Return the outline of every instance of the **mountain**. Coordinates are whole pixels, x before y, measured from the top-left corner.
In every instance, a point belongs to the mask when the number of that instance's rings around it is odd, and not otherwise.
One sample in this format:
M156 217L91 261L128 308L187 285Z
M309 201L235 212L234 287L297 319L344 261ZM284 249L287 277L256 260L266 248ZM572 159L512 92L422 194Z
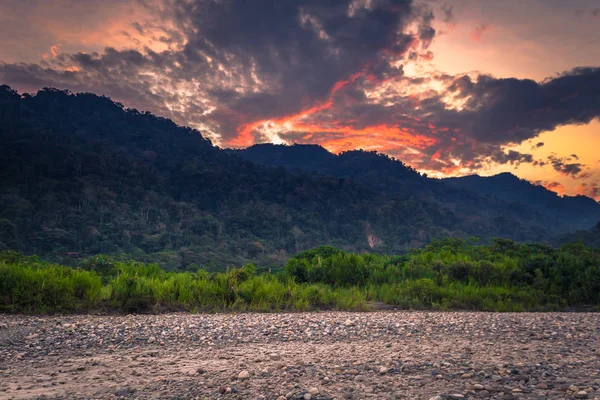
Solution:
M283 167L293 171L308 171L328 176L348 179L388 194L411 193L422 198L437 202L462 214L477 214L482 216L499 214L510 215L526 224L541 225L557 233L590 228L600 217L600 204L586 196L562 197L540 186L536 186L509 173L504 173L491 177L469 176L460 178L432 179L420 174L400 161L379 153L359 150L348 151L335 155L316 145L284 145L260 144L245 149L232 151L245 159L260 164Z
M513 204L528 205L546 215L562 222L571 230L590 229L600 218L600 203L586 196L559 196L555 193L541 186L535 185L510 173L502 173L494 176L486 177L475 175L443 179L444 182L458 188L471 190L479 194L496 198Z
M547 236L547 229L500 209L493 213L461 211L460 207L447 207L419 192L398 187L393 191L380 191L375 187L335 176L291 172L285 169L257 164L215 147L198 132L145 112L127 108L107 98L88 93L73 94L67 91L46 88L33 95L19 94L7 86L0 86L0 93L0 247L60 260L101 253L159 263L166 267L181 267L193 264L212 269L254 261L262 265L281 264L290 254L319 245L330 244L346 250L396 253L424 244L437 237L474 235L486 238L501 236L521 240L538 240ZM390 172L389 182L395 181L394 174L407 174L406 181L423 179L413 171L399 168ZM372 163L390 163L378 156ZM349 168L353 161L349 157L346 162Z
M600 222L598 222L592 229L588 230L579 230L570 234L561 237L555 240L555 244L559 245L565 243L572 243L581 241L583 243L588 246L600 248Z
M306 145L300 144L290 145L259 144L244 149L231 151L245 159L255 163L285 168L292 171L307 171L314 172L324 175L347 179L369 186L378 191L395 194L405 192L413 188L418 188L421 193L427 192L438 186L436 180L428 179L400 161L380 153L358 150L347 151L336 155L317 145Z

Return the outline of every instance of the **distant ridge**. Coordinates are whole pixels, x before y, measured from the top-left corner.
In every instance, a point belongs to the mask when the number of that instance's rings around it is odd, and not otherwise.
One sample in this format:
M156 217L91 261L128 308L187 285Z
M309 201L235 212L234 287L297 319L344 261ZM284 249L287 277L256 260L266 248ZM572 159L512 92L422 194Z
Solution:
M584 196L560 196L544 187L535 185L510 173L503 173L489 177L474 175L456 178L434 179L426 177L400 161L379 153L356 150L349 151L336 155L317 145L284 145L260 144L241 150L231 151L250 161L272 166L282 167L292 170L309 171L328 176L347 179L369 186L379 191L393 194L407 193L436 200L440 203L466 213L477 212L512 214L520 218L538 218L557 222L553 228L560 232L581 229L590 229L600 218L600 204L591 198Z
M590 229L600 218L600 204L593 199L582 195L572 196L560 196L554 192L538 185L533 184L510 173L506 172L487 177L473 175L455 178L446 178L442 181L460 188L471 190L483 195L489 196L513 203L530 206L552 217L565 222L570 229Z

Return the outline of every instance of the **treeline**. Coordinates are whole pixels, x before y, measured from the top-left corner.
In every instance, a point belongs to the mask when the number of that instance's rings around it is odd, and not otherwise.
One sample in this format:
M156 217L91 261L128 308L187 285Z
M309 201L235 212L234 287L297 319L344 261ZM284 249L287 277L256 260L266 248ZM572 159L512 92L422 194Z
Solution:
M528 210L525 218L497 205L481 209L482 200L473 194L474 200L442 204L416 188L383 192L343 177L318 175L310 173L293 174L284 169L255 164L215 147L196 130L179 126L169 120L125 107L106 98L87 93L78 94L47 88L34 95L20 94L6 86L0 87L0 249L38 255L62 264L71 263L70 255L110 254L124 260L155 262L166 269L196 264L210 270L252 262L258 265L282 266L294 253L326 243L354 252L400 253L409 248L422 246L437 237L478 235L484 239L501 236L521 241L545 240L554 229ZM355 168L367 168L372 159L385 161L384 157L362 152L344 156L345 165L355 164ZM401 170L384 180L380 187L405 175L403 165ZM384 165L377 163L374 169L381 170Z
M283 270L258 272L253 264L213 274L193 266L186 271L165 271L157 265L134 262L115 262L109 258L99 256L88 259L75 268L48 263L34 256L24 256L14 252L0 252L0 311L36 313L107 311L130 312L162 312L171 310L204 311L296 311L333 309L344 310L366 310L389 306L422 309L462 309L496 311L557 310L572 307L600 307L600 250L587 247L580 243L565 245L558 249L538 244L517 244L509 240L496 239L489 245L476 245L471 241L447 239L434 241L424 248L402 256L349 253L327 246L303 252L290 259Z

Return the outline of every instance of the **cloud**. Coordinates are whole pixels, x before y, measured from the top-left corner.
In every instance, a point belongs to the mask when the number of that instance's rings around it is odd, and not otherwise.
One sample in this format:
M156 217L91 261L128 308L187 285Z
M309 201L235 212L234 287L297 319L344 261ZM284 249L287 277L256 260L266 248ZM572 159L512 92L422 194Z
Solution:
M564 175L570 176L574 178L583 177L587 177L587 175L583 173L584 165L580 163L569 163L570 157L558 157L553 154L548 157L548 160L552 167L558 172Z
M542 186L551 191L555 192L560 195L564 195L565 189L564 185L559 182L555 181L542 180L538 180L533 182L535 184L539 186Z
M443 13L443 22L451 24L455 23L455 16L453 12L453 6L450 4L445 3L447 4L443 4L441 8Z
M434 13L430 7L405 0L301 0L290 2L263 0L255 2L164 0L138 0L134 18L119 26L127 46L110 46L98 51L66 51L66 45L55 49L52 56L38 62L0 62L0 80L24 92L48 86L107 95L132 107L151 111L197 129L221 146L244 146L259 141L319 143L334 151L360 147L381 151L398 157L419 169L452 173L471 171L497 164L519 165L526 162L537 166L548 164L562 174L579 178L586 175L585 165L555 156L555 160L534 160L532 155L509 149L514 145L534 139L541 133L566 124L586 124L600 115L600 68L578 68L539 82L525 79L499 78L479 73L452 75L433 70L418 73L434 56L429 47L436 37ZM452 6L445 4L440 18L449 23L454 20ZM483 24L477 28L479 39L489 26ZM544 146L540 140L531 150Z
M518 165L521 163L533 163L533 156L530 154L526 154L518 152L519 151L510 150L506 153L500 150L491 155L491 160L497 163L502 164L506 164L508 163L512 165Z
M481 41L483 34L489 30L489 24L485 23L481 23L481 24L474 28L474 30L472 31L470 36L473 41Z
M577 193L583 195L590 197L596 200L600 200L600 187L597 182L593 182L589 183L584 182L577 188Z
M533 149L531 150L536 149L543 147L545 143L543 142L539 142L535 144L532 148Z

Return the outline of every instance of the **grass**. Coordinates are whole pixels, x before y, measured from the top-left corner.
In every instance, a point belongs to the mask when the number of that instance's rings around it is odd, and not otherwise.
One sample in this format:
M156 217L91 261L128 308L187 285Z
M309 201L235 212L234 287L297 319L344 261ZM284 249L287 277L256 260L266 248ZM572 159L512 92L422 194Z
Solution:
M507 249L507 242L501 242L504 247L476 246L454 240L435 242L426 248L407 255L390 257L372 254L348 254L325 247L302 253L288 262L284 271L273 274L267 272L257 273L257 268L251 264L222 272L210 273L202 269L194 271L165 271L156 265L136 262L114 262L108 258L99 256L87 260L75 268L48 263L36 257L25 256L12 252L0 253L0 311L12 313L139 312L162 312L172 310L183 310L192 312L255 311L259 312L325 310L367 311L374 302L403 308L451 310L518 311L554 310L580 306L600 307L600 251L580 246L551 249L537 245L516 245Z

